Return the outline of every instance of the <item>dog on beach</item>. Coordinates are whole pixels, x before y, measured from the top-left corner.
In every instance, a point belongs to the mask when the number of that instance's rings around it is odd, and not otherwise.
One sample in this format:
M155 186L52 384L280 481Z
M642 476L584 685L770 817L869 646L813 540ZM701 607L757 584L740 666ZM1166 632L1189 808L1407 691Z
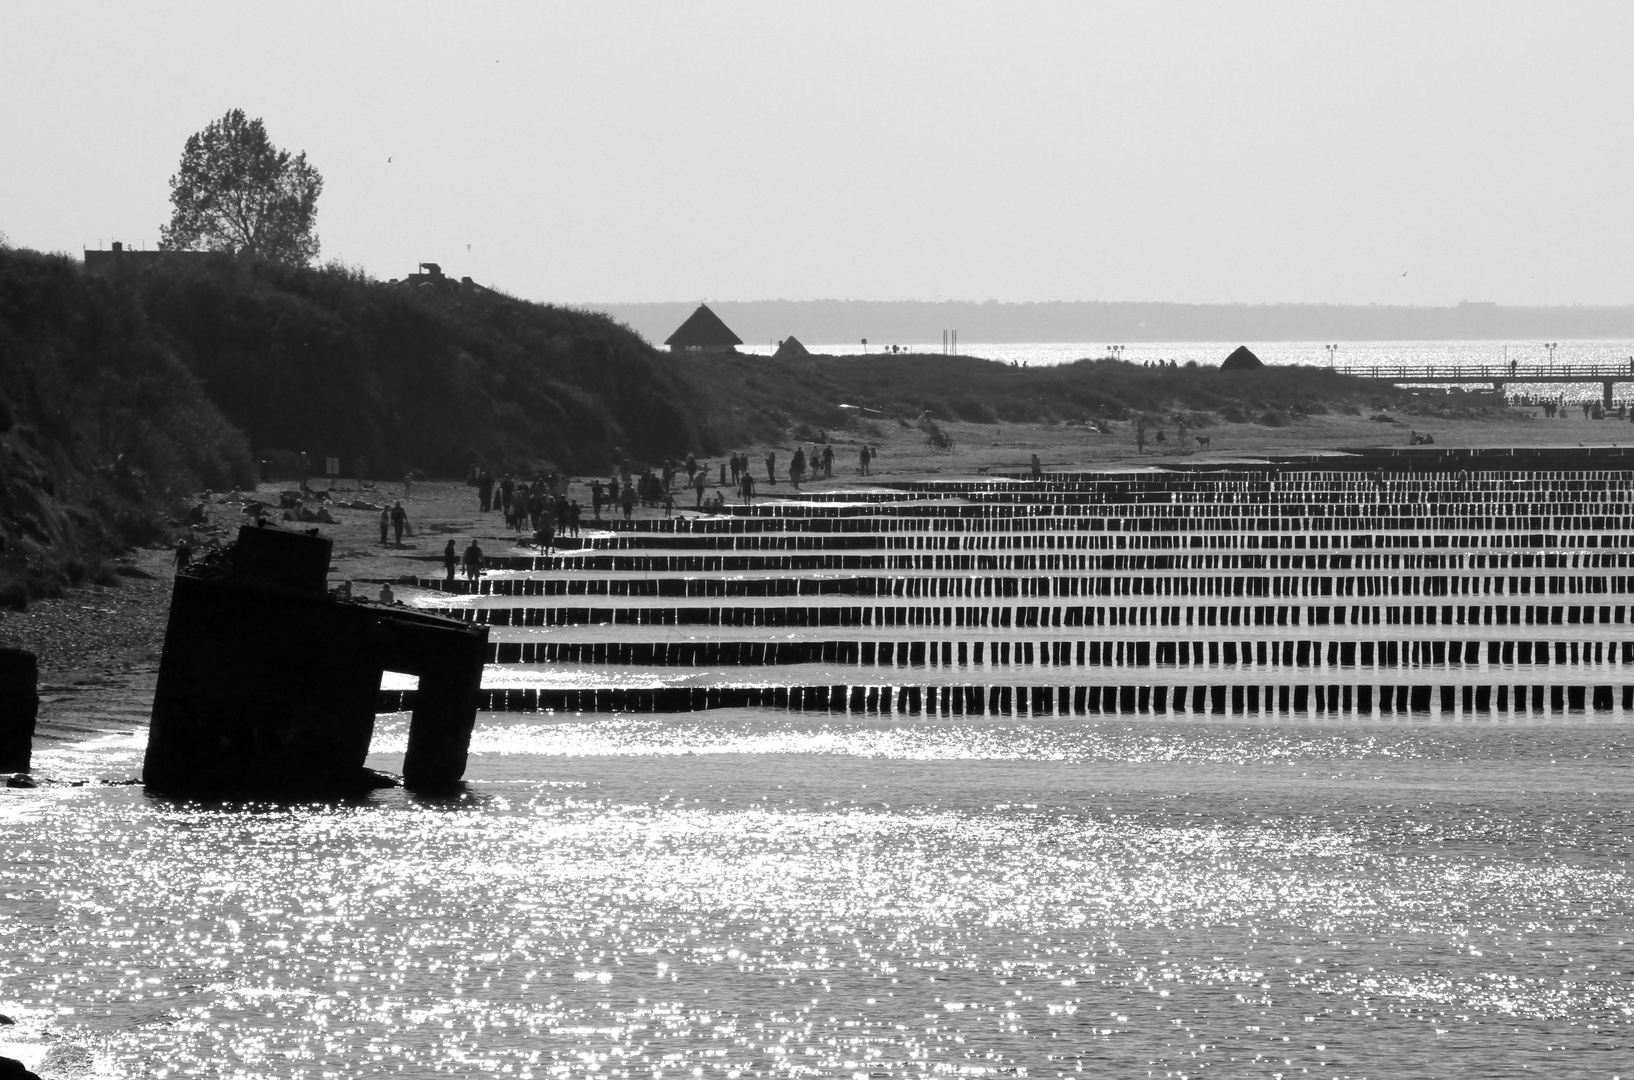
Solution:
M1196 441L1200 449L1210 449L1211 441L1211 437L1205 437L1197 436Z

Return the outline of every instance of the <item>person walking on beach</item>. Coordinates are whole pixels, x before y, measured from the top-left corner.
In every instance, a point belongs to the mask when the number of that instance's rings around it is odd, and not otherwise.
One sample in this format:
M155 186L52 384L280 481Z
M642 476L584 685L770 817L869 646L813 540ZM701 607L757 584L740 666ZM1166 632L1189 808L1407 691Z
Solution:
M390 512L390 518L395 537L396 546L401 547L403 536L408 520L406 512L402 506L401 501L397 501Z
M865 476L870 475L869 469L872 455L868 446L864 444L859 451L859 474Z
M1032 479L1039 480L1042 478L1041 462L1037 454L1033 452L1030 463Z
M462 557L463 568L468 580L475 580L480 576L483 554L477 540L473 538L465 550Z
M702 508L704 492L706 486L707 472L707 468L696 471L691 483L696 493L696 499L695 508Z
M789 473L792 485L798 490L805 471L806 456L803 449L797 447L791 460Z
M741 475L740 486L740 494L746 503L752 503L755 487L755 482L752 475L747 470Z
M776 485L775 474L776 457L775 450L767 453L765 460L766 469L768 477L768 483L772 485Z
M413 475L411 470L403 475L403 498L410 498Z
M493 478L486 469L481 469L478 475L477 482L479 498L479 504L481 512L490 512L492 508L492 499L494 487L494 482Z
M832 475L834 455L832 445L826 444L822 453L822 462L824 471L825 479L831 479Z
M599 521L601 517L601 508L604 496L603 487L599 479L592 482L591 488L593 513L594 518Z
M454 540L449 538L445 547L443 558L445 569L445 581L452 584L455 580L457 566L459 561Z
M389 508L383 508L380 516L379 523L380 545L386 545L389 541L389 532L391 524L391 513Z
M620 496L620 505L622 509L624 520L631 521L636 500L635 487L630 483L626 482L623 486Z

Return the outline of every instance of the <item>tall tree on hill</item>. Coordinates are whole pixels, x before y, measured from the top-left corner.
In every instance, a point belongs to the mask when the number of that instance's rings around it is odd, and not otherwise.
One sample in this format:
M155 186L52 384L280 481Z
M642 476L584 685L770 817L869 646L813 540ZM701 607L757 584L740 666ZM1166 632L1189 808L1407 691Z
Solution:
M316 201L322 189L322 178L303 153L293 156L271 144L261 119L247 120L243 111L234 108L186 141L178 171L170 180L173 211L170 223L161 229L161 250L200 250L245 253L276 262L304 265L317 258L320 243L314 231Z

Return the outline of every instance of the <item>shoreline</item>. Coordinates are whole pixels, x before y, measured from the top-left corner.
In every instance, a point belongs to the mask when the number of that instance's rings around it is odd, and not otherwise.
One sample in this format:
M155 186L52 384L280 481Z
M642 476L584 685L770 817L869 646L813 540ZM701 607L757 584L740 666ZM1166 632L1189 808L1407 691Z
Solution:
M1332 414L1299 419L1277 429L1248 423L1209 427L1210 451L1184 451L1171 441L1137 452L1131 424L1117 423L1110 435L1074 425L1029 423L985 425L953 421L940 426L953 437L952 450L934 450L921 430L895 421L864 422L858 429L832 432L836 456L834 479L806 482L800 491L821 491L930 478L957 479L1026 471L1035 452L1046 471L1090 471L1238 460L1263 454L1309 453L1372 446L1406 446L1409 430L1428 431L1442 447L1634 445L1634 424L1576 419L1521 420L1522 410L1498 418L1467 420L1404 416L1389 424L1358 416ZM18 612L0 612L0 643L32 650L39 656L41 705L35 740L58 745L145 726L156 680L174 574L170 549L143 549L118 560L118 585L84 584ZM460 481L417 481L404 499L399 482L360 488L352 480L335 481L336 501L389 505L402 498L412 530L401 546L379 544L377 511L332 507L335 523L317 526L335 543L329 583L349 581L371 593L376 582L440 576L443 545L451 538L459 552L473 538L492 556L516 550L518 534L507 532L498 513L482 514L475 489ZM796 497L785 471L793 445L746 447L758 482L757 501ZM206 502L207 521L193 532L201 540L229 541L247 517L229 495ZM592 477L573 477L568 494L583 506L582 526L594 528L588 485ZM276 507L280 492L297 488L294 483L265 483L242 495ZM867 478L857 475L857 450L866 442L879 453ZM764 457L776 452L779 483L765 484ZM411 602L423 590L396 583L398 599ZM695 514L688 501L677 498L677 514ZM636 508L638 518L662 517L662 511ZM714 481L720 458L707 461ZM727 492L729 506L742 502ZM706 498L720 485L706 485Z

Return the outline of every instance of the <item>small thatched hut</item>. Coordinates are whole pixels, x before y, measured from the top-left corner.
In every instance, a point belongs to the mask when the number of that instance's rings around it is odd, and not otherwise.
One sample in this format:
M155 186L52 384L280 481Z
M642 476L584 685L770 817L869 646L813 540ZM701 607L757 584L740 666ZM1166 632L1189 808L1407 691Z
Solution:
M664 343L673 352L733 352L742 342L707 305L700 304L696 311L683 322Z
M1245 346L1238 346L1220 365L1221 370L1249 370L1261 368L1265 365L1254 353Z
M791 335L780 342L773 358L789 359L809 357L811 355L804 345L795 336Z

